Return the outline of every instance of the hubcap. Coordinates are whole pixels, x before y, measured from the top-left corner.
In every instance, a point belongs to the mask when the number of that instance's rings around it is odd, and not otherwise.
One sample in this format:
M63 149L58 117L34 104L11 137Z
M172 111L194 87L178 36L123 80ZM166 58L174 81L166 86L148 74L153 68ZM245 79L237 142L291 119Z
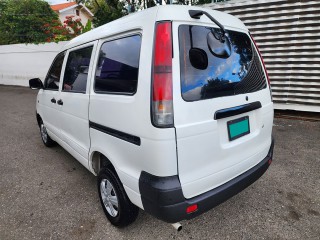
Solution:
M113 186L107 179L103 179L100 184L100 190L103 203L107 211L112 217L116 217L118 213L118 199Z
M42 122L41 127L41 136L44 142L46 143L48 138L48 136L46 128Z

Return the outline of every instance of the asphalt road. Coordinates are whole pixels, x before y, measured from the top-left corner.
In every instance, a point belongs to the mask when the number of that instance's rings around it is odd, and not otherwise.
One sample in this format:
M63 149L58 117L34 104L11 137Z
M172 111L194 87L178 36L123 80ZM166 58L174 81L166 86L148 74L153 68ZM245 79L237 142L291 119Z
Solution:
M261 179L239 194L212 210L190 221L182 221L183 228L182 232L176 232L170 225L156 219L141 210L135 223L124 229L117 229L110 224L105 217L99 202L96 186L96 178L61 147L47 148L42 144L35 116L35 107L36 91L21 87L0 86L0 239L156 239L319 239L320 233L320 122L308 122L296 120L276 119L273 130L276 141L273 164Z

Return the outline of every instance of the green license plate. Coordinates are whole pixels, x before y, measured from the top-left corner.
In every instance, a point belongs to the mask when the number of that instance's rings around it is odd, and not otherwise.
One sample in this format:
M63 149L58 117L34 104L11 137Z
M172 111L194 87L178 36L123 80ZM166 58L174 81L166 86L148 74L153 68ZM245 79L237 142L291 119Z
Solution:
M246 116L241 118L229 121L228 120L227 124L229 139L230 141L234 140L250 133L249 116Z

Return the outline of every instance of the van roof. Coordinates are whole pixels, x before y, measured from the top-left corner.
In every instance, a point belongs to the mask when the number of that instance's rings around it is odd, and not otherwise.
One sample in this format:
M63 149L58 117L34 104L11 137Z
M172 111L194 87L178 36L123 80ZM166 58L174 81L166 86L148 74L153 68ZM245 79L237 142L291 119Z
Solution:
M202 10L207 12L223 25L228 28L238 29L244 31L248 31L244 24L237 18L231 15L219 11L213 10L206 8L197 7L193 6L173 5L164 5L150 8L131 14L101 26L79 36L73 39L67 44L64 46L63 50L71 48L108 36L116 35L124 32L131 31L135 29L143 29L145 25L153 26L156 21L170 20L175 21L181 21L185 23L198 23L196 22L204 23L213 24L213 22L204 16L199 19L192 19L189 15L188 10Z

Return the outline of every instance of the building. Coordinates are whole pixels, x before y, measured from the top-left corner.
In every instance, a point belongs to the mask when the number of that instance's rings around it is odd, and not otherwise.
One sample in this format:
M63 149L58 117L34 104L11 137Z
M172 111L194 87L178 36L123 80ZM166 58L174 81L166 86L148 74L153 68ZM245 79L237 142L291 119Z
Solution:
M86 7L82 4L78 4L75 2L69 2L67 3L66 3L51 5L52 10L56 12L59 16L59 18L62 23L66 20L66 16L70 16L71 15L77 17L78 17L81 19L81 23L85 26L88 20L90 20L92 21L93 16L94 16L92 12Z

